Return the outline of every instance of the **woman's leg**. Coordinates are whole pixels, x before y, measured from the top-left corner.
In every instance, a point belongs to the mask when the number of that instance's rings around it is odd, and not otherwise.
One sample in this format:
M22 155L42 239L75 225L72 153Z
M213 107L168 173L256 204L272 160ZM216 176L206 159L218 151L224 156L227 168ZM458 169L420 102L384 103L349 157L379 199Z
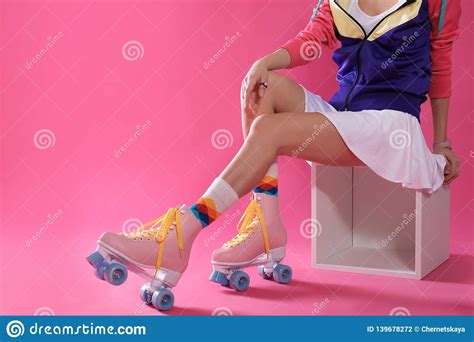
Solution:
M287 112L296 112L294 113L304 112L305 106L305 96L303 88L295 82L276 72L270 71L268 77L268 87L263 98L256 98L257 108L244 108L245 104L242 97L241 107L242 113L242 126L244 138L246 138L249 132L252 123L258 116L268 114ZM269 166L263 177L253 190L254 193L261 193L277 197L278 193L278 167L276 158ZM242 85L242 94L245 94L245 84ZM256 96L257 92L255 92L251 95Z
M304 105L304 95L300 87L291 85L277 89L279 85L287 83L286 79L280 78L281 83L273 82L274 93L271 88L260 104L256 117L247 119L243 124L249 124L251 128L245 141L239 152L201 198L190 207L170 208L165 215L130 234L105 233L98 239L99 251L91 254L87 259L97 270L97 275L102 278L104 256L116 256L130 264L156 268L155 274L150 284L145 285L141 291L141 298L161 309L169 309L173 302L169 287L175 286L187 266L193 242L202 228L208 225L259 182L278 155L290 155L328 165L362 165L361 161L348 149L334 126L320 113L307 113L297 112L277 113L288 105L301 109ZM213 254L214 271L212 280L237 287L245 277L236 280L232 278L231 274L223 275L219 267L225 268L227 262L236 263L258 257L264 244L268 260L278 263L283 259L286 242L286 232L279 218L277 197L255 195L244 223L245 231ZM291 278L291 269L280 264L278 270L275 263L269 271L264 264L264 272L273 272L273 277L279 282L288 282ZM267 233L254 234L256 230L260 229L253 219L253 214L259 215L265 222ZM109 273L106 269L105 278L114 283L115 272L111 268ZM288 90L291 95L287 101L278 102L288 96ZM167 294L167 298L164 302L160 296ZM263 202L265 209L263 213L260 206ZM266 111L274 114L260 114ZM289 271L290 277L284 277ZM233 275L240 275L237 271Z
M218 178L226 186L216 186L222 190L226 188L228 193L235 193L234 197L240 197L249 191L263 176L278 155L285 155L297 157L328 165L337 165L354 166L363 164L347 147L333 124L322 113L297 113L291 112L258 116L252 123L248 136L239 152ZM270 192L254 190L252 199L243 216L242 223L239 227L239 232L235 237L213 252L212 260L213 270L210 280L241 291L248 287L249 279L247 273L235 271L254 265L259 265L259 274L266 279L273 279L280 283L288 283L291 279L291 267L281 263L286 254L287 234L280 216L278 198Z
M364 165L347 147L334 125L321 113L279 113L268 115L260 115L254 119L248 136L238 153L219 177L224 180L241 196L250 191L262 178L269 167L278 155L296 156L299 158L327 165L355 166Z
M129 264L156 268L155 274L150 285L146 285L141 291L142 299L160 308L163 303L159 300L165 291L170 299L165 301L167 309L172 303L172 295L167 288L175 286L187 266L193 242L203 227L209 225L221 214L255 186L278 155L290 155L328 165L362 165L361 161L348 149L334 126L320 113L301 113L292 112L261 115L253 120L248 136L239 152L201 198L190 207L170 208L165 215L151 222L145 227L130 234L104 233L98 241L99 251L88 256L89 262L97 268L98 276L102 277L103 256L118 256ZM215 251L213 255L214 272L212 280L225 284L241 284L240 280L236 283L230 274L224 275L221 271L228 269L229 262L233 265L251 260L265 252L271 262L279 263L283 259L286 242L286 232L279 218L277 199L273 196L259 196L257 193L246 211L246 219L242 224L245 230L223 247ZM283 271L282 266L277 269L275 264L271 271L278 282L288 282L291 277L282 277L292 271L287 268ZM113 281L115 274L112 269L104 277ZM253 219L254 214L260 217L256 223ZM256 234L257 229L263 233ZM267 229L263 228L263 221Z

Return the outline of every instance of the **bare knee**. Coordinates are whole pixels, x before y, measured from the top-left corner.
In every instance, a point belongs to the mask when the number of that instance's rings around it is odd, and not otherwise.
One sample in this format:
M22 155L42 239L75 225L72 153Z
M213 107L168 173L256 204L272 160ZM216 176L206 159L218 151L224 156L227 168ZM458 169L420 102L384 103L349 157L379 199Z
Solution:
M255 118L250 128L249 137L263 139L270 139L273 135L274 130L273 127L275 123L274 116L270 114L262 114Z
M276 123L274 119L275 115L269 114L263 114L256 117L252 124L250 128L249 134L245 140L245 144L246 144L257 150L266 155L277 154L279 149L279 142L276 137L275 128Z

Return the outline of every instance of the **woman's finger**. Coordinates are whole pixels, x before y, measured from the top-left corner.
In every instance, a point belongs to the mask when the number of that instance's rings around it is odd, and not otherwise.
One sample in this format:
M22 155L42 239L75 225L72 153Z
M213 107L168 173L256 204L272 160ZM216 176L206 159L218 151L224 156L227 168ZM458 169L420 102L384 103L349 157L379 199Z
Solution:
M444 180L443 184L450 184L453 179L453 174L449 174L445 176L445 180Z
M450 169L453 174L457 173L460 167L460 163L458 159L453 153L449 153L447 157L449 161Z
M257 92L256 90L252 92L252 102L251 100L252 105L252 109L254 114L258 113L259 103L260 100Z
M444 184L450 184L454 181L457 176L455 175L453 175L450 179L445 182Z
M261 78L260 81L258 92L261 99L262 98L265 96L266 90L268 86L268 74L267 74Z
M444 184L449 184L453 181L455 177L454 178L454 174L450 173L452 174L446 175L444 182Z
M255 113L258 111L258 107L260 99L259 96L258 91L258 87L256 82L254 90L251 92L250 105L254 113Z
M444 184L449 184L460 175L460 162L456 155L451 151L446 151L441 153L446 159L445 174Z
M447 164L447 166L445 170L445 181L449 180L452 177L453 173L453 169L451 165L449 164Z
M458 159L456 157L456 160L455 160L453 169L452 174L453 172L452 180L453 180L459 176L460 174L460 163Z
M445 183L448 184L455 178L457 173L455 169L453 168L452 167L449 171L449 172L445 177Z
M449 155L442 153L446 160L446 163L444 171L444 180L443 184L449 184L449 182L451 178L453 173L453 169L451 159Z
M449 159L445 154L444 156L446 160L446 164L444 170L444 175L446 176L450 174L452 169L451 164Z
M242 82L241 89L242 104L244 108L247 107L247 103L246 90L248 86L248 77L246 76Z
M246 99L247 100L245 104L250 105L251 100L251 94L255 86L256 81L255 78L251 76L248 81L247 86L245 93Z
M459 173L460 167L460 163L458 159L456 158L454 162L455 168L457 173L458 171Z

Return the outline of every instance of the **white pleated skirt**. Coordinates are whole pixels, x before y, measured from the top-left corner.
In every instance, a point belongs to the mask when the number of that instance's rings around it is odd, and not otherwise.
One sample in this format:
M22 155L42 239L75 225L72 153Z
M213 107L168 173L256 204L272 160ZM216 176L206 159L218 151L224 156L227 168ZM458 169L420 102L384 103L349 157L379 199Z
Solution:
M363 162L378 175L391 182L401 183L403 187L424 191L431 193L440 188L444 180L444 170L446 162L444 155L434 154L428 148L418 120L410 114L394 110L366 110L357 112L347 111L337 111L334 107L317 95L309 91L302 86L305 92L305 112L318 112L324 114L336 128L350 150Z

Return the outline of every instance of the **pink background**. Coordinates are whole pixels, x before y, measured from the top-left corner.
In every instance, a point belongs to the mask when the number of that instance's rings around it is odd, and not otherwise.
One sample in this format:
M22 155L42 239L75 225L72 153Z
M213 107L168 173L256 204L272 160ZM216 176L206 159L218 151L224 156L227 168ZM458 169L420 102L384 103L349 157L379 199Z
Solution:
M0 39L1 77L1 216L0 314L158 314L140 302L137 292L143 281L133 274L122 287L113 287L96 279L84 258L95 248L95 240L103 230L121 231L137 220L147 221L160 215L169 207L194 201L235 154L242 142L240 127L239 92L241 80L254 60L277 48L305 25L311 14L311 1L114 1L7 1L0 2L2 28ZM208 282L211 251L235 234L235 222L227 226L222 219L199 236L194 248L190 268L175 290L176 302L171 314L211 314L215 309L236 314L329 314L388 314L393 310L405 310L412 314L473 314L472 231L473 213L472 184L474 157L472 142L473 120L473 3L464 0L460 36L454 50L453 92L449 130L456 151L462 163L462 175L452 186L451 259L421 281L314 270L310 268L310 241L300 234L300 223L310 216L309 167L302 160L280 159L280 188L283 216L290 234L288 263L294 268L294 282L288 286L262 281L251 269L252 285L247 293L237 293ZM327 50L319 62L284 73L326 98L335 90L335 67ZM139 59L123 54L122 48L128 41L138 41L143 48ZM429 108L424 106L422 124L429 145L433 136ZM224 146L213 144L213 132L225 129ZM225 52L205 67L206 62L229 40L233 40ZM119 156L117 152L134 135L135 139ZM230 210L229 215L242 208L247 198Z

